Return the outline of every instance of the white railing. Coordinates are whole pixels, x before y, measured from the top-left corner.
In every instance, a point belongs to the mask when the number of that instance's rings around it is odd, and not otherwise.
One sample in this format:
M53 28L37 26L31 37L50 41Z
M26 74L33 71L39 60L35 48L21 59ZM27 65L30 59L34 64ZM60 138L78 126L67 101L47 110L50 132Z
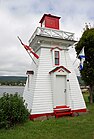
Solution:
M57 38L69 40L74 40L74 33L72 33L64 31L54 29L48 28L37 27L37 28L31 37L29 41L30 44L36 35L50 37Z

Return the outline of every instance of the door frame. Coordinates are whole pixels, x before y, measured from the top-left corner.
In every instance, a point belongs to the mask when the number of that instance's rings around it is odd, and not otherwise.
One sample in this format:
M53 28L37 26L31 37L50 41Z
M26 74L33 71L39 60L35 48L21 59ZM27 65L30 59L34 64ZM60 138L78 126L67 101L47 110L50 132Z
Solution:
M54 95L54 102L56 106L65 106L66 104L66 98L67 100L66 96L67 90L67 86L66 77L67 79L66 75L56 75L56 81ZM61 81L64 81L64 87L63 84L61 86L61 82L59 86L57 86L58 77L60 77ZM60 92L59 96L60 95L59 97L58 95L58 91L56 90L61 89L59 90ZM56 88L59 87L61 88ZM64 91L65 88L65 93ZM62 87L63 85L63 89ZM59 79L59 81L60 81L60 80ZM62 91L61 92L61 90L62 90ZM61 99L61 97L62 97L62 98ZM61 103L61 104L60 105L60 103Z
M52 74L52 83L53 97L53 108L56 108L56 99L55 101L56 97L55 95L56 93L56 77L57 75L62 76L66 76L66 93L65 98L66 96L65 101L65 105L69 106L70 104L70 100L69 91L70 91L69 87L70 89L69 85L70 87L69 82L69 73L65 71L66 72L57 72L59 71L55 72Z

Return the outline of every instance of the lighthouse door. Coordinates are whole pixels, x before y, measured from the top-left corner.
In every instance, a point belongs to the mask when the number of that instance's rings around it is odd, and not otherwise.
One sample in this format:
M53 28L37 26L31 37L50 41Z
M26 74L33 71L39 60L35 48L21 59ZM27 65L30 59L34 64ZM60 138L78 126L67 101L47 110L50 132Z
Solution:
M66 101L66 76L64 75L56 75L56 90L55 94L56 96L55 97L56 101L55 99L55 104L56 106L60 106L65 105Z

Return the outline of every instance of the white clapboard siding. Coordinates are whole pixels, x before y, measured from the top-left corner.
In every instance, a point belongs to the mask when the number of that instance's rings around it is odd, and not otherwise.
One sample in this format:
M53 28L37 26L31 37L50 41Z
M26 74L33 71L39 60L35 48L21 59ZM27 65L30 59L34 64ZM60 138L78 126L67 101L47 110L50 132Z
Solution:
M27 79L25 87L23 94L23 100L25 100L25 104L27 104L27 107L30 112L32 105L32 98L33 92L32 91L33 85L32 83L29 87L28 83L28 79ZM31 82L30 81L30 83L31 83Z
M61 53L61 63L60 64L67 68L70 72L71 70L71 73L69 75L69 83L70 83L69 87L70 91L69 89L70 99L70 107L73 109L71 110L82 109L86 108L82 93L80 89L79 82L78 81L74 70L73 67L69 54L67 50L62 50ZM63 49L63 46L62 47Z
M27 106L30 111L31 109L31 115L36 114L52 113L53 112L54 104L54 88L53 90L54 82L54 72L52 75L48 73L56 67L54 64L54 49L52 53L50 46L46 44L42 44L42 45L38 51L39 57L39 58L37 61L35 57L34 59L36 63L32 62L32 70L34 71L34 75L31 75L30 87L28 89L28 79L27 81L23 95L23 97L28 105ZM68 86L69 90L68 92L70 100L69 104L72 110L84 109L86 108L85 104L80 88L72 63L70 57L68 53L67 47L66 47L62 45L62 50L60 50L57 48L55 48L55 51L60 51L60 66L64 66L66 68L70 71L68 78L69 78L69 82Z
M73 67L70 57L68 53L68 51L66 51L66 57L65 55L66 61L66 66L71 72L69 75L70 89L70 94L71 108L74 110L78 109L82 109L86 108L82 93L80 89L80 88L76 75L74 70Z
M27 81L26 82L25 88L23 93L23 100L25 100L25 104L27 104L27 107L30 112L32 108L32 102L33 102L33 93L35 92L33 90L34 90L34 86L35 86L35 78L36 78L36 72L38 67L37 66L38 65L38 60L36 58L33 57L34 61L36 62L36 64L32 61L32 71L34 71L34 75L31 74L31 75L29 75L29 82L28 82L28 77L27 77ZM37 65L36 65L37 64ZM29 83L29 84L28 84Z
M61 65L67 68L66 65L66 60L65 56L66 50L62 50L61 53L60 65Z
M41 49L40 55L38 68L37 73L37 75L35 81L36 84L34 89L33 92L34 90L33 101L32 110L31 114L46 113L54 112L53 111L53 104L52 97L51 82L50 78L49 69L51 69L52 65L52 59L50 49L42 48Z

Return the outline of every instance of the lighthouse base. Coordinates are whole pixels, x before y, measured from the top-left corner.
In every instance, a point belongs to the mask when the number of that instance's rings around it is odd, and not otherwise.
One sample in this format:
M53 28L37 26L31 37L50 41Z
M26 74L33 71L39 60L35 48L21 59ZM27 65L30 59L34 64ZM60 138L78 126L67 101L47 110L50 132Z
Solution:
M44 113L42 114L34 114L29 116L29 119L32 120L37 120L35 119L42 120L46 120L52 118L50 117L54 117L54 113Z
M33 120L38 120L36 119L41 120L47 120L51 118L57 118L67 116L79 116L79 115L87 113L87 109L82 109L72 110L67 106L60 106L58 107L57 105L56 109L55 107L53 113L49 113L37 114L30 114L29 119L35 121Z

